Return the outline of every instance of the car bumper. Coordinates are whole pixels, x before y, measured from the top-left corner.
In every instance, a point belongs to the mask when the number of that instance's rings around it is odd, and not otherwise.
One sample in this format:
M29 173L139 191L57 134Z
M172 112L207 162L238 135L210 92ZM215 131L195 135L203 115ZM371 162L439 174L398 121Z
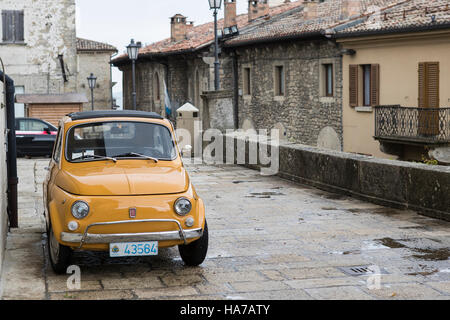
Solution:
M151 241L182 241L187 245L187 240L199 238L203 235L203 229L199 228L195 229L183 229L181 225L177 220L169 219L146 219L142 220L133 220L95 223L91 224L86 228L84 233L77 233L61 232L61 238L62 242L78 244L80 250L84 244L106 244L118 242L128 242ZM88 232L90 228L97 226L101 226L136 223L146 223L148 222L170 222L176 224L179 230L174 231L155 232L141 233L127 233L105 234L92 234Z

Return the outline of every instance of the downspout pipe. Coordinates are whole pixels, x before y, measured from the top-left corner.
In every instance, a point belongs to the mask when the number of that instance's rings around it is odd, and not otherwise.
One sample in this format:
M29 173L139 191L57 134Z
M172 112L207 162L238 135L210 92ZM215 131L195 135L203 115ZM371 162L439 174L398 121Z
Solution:
M15 115L14 96L15 92L14 81L2 71L0 69L0 80L4 81L5 89L6 105L7 117L6 117L8 137L7 142L7 163L8 185L8 189L7 193L8 197L8 205L9 227L12 228L18 228L18 210L17 187L18 183L17 168L16 142L15 125Z

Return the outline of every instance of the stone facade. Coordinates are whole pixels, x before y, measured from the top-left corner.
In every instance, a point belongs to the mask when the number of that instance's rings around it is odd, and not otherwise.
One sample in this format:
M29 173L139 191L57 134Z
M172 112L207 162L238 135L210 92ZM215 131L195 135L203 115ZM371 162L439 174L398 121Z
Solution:
M24 16L24 42L9 43L4 41L0 44L0 55L4 61L7 74L14 79L16 86L24 87L25 93L46 94L76 92L77 75L77 62L75 16L75 0L43 0L39 1L29 0L2 0L1 10L23 10ZM66 81L63 77L60 55L62 57Z
M94 90L94 110L109 110L113 109L112 87L112 77L110 63L111 59L111 55L118 51L117 49L109 45L93 41L78 38L77 50L78 56L78 80L77 91L85 94L89 101L88 103L84 104L84 110L91 110L92 106L91 99L91 90L89 87L87 79L92 72L97 79L96 82L96 87Z
M266 129L281 129L281 137L290 141L342 151L342 56L337 44L318 34L315 38L260 41L256 43L229 45L226 40L221 42L220 67L220 90L227 93L224 97L207 92L214 90L214 47L210 42L195 49L179 50L181 43L169 38L142 50L145 57L138 61L136 75L138 108L164 113L164 99L155 102L152 82L157 71L161 80L166 79L172 104L175 109L187 102L196 106L202 115L203 129L217 126L220 130L243 128ZM252 15L237 18L251 22L249 27L244 26L241 30L245 33L252 33L252 23L261 29L264 24L298 15L301 8L292 6L290 11L271 18L265 17L255 20ZM123 57L113 62L123 71L124 87L124 108L131 106L131 65ZM325 65L332 65L332 80L333 92L332 96L325 96ZM276 71L278 66L283 66L284 78L284 92L281 96L275 93L276 81ZM246 92L246 87L244 69L249 69L250 92ZM263 1L257 3L264 12L271 7ZM170 52L155 51L166 46L174 48ZM227 1L226 6L235 5L234 1ZM234 7L229 7L225 12L229 15ZM204 32L203 26L198 26L199 33ZM250 1L249 6L251 14L253 7ZM195 34L188 35L196 40Z
M256 129L286 128L280 135L289 140L315 146L321 144L318 138L322 130L327 127L331 127L337 134L339 138L338 144L341 145L342 137L342 59L335 43L323 40L303 42L282 42L278 44L268 44L240 48L236 51L239 58L239 127L243 126L244 122L250 123ZM322 85L325 81L322 68L324 64L332 64L334 73L334 97L326 97ZM275 69L278 65L284 68L285 86L285 94L278 97L275 93ZM250 69L250 94L243 93L244 81L244 69Z

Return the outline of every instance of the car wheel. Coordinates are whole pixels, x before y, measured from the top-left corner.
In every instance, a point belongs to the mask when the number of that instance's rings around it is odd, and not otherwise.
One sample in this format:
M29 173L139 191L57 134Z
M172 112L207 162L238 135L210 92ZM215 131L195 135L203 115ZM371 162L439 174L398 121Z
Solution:
M208 228L205 220L205 226L203 234L201 238L187 245L178 245L180 255L185 264L189 266L197 266L201 264L205 260L207 252L208 246Z
M48 242L49 258L52 268L56 274L65 274L69 265L70 259L72 254L72 250L68 247L60 244L57 240L54 233L52 228L50 224L48 235Z

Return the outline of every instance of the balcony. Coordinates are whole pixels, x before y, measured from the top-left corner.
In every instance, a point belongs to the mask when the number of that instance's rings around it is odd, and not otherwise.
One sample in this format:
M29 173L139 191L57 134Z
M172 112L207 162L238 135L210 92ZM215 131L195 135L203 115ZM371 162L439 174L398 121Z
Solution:
M450 144L450 108L439 108L435 109L427 108L423 108L403 107L399 105L391 105L387 106L379 106L375 107L375 139L385 143L394 144L405 144L425 147L428 146L434 146Z

